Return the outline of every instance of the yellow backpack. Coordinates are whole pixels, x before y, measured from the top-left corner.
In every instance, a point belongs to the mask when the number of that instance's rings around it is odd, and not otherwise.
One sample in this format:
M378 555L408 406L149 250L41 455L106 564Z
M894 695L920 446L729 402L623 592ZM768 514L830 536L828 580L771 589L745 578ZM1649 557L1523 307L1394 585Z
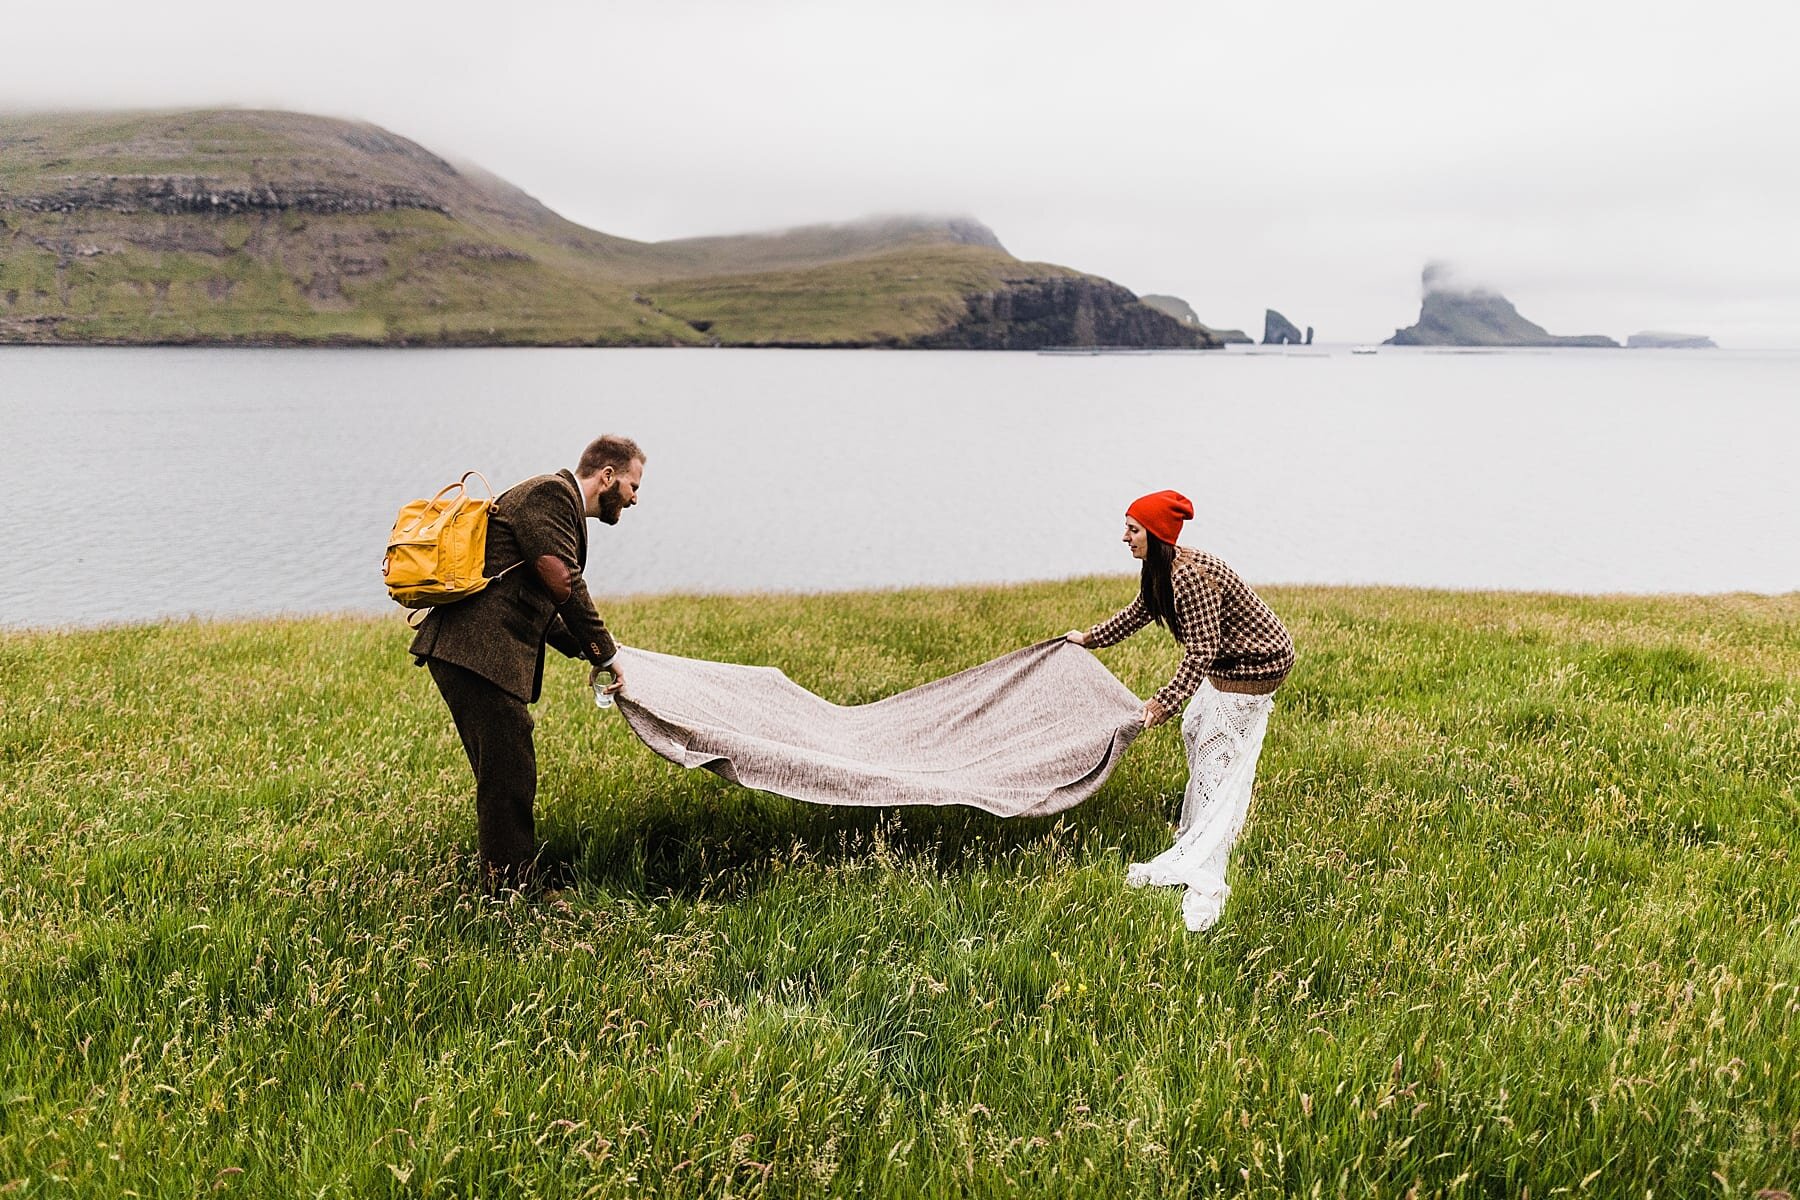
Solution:
M494 501L491 487L479 471L470 471L428 500L414 500L400 509L392 530L382 568L384 580L391 597L406 608L419 609L454 602L476 594L514 568L509 566L491 578L484 575L488 521ZM480 479L489 495L481 500L468 494L467 481L472 477Z

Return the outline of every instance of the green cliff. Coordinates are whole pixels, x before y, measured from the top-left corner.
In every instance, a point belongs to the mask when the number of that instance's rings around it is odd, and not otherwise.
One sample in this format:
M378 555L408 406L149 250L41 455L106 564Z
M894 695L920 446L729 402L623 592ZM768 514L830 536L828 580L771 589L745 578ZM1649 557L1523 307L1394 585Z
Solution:
M1619 343L1604 335L1556 336L1523 317L1506 297L1480 288L1464 288L1449 281L1447 267L1435 263L1426 265L1422 277L1423 300L1419 320L1412 326L1399 330L1383 344L1407 346L1528 347L1619 347Z
M211 110L173 113L71 114L0 117L0 343L983 346L1074 344L1204 347L1217 341L1140 303L1123 288L1065 267L1018 261L977 221L904 217L739 236L642 243L577 226L492 174L452 164L415 143L371 125L282 112Z
M1218 329L1201 322L1192 307L1182 298L1170 295L1145 294L1138 297L1140 302L1177 319L1184 324L1200 329L1223 344L1250 344L1254 341L1239 329Z

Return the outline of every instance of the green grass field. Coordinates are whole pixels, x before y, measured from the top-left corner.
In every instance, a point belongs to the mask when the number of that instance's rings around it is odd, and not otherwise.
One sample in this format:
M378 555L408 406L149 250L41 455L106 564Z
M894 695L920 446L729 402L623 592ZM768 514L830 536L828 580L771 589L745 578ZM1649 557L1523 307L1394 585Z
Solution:
M732 345L809 344L905 344L954 325L964 314L967 296L1000 289L1015 281L1077 275L1073 271L1044 264L1024 264L999 251L968 247L925 247L804 269L747 275L663 281L645 286L657 305L686 319L708 321L709 333Z
M447 717L396 616L0 635L0 1196L559 1196L1018 1195L1747 1196L1800 1190L1800 596L1643 600L1271 587L1302 656L1278 701L1224 922L1207 936L1184 932L1177 894L1125 889L1124 864L1164 847L1186 773L1172 724L1143 737L1099 797L1053 820L1010 823L965 810L828 810L746 791L656 759L588 698L580 665L553 660L539 721L539 833L579 882L548 902L485 901L475 888L471 784ZM1129 597L1128 579L1008 588L803 597L645 598L601 606L627 643L695 656L772 663L834 701L865 702L1101 617ZM1140 695L1174 669L1175 645L1155 630L1101 656Z

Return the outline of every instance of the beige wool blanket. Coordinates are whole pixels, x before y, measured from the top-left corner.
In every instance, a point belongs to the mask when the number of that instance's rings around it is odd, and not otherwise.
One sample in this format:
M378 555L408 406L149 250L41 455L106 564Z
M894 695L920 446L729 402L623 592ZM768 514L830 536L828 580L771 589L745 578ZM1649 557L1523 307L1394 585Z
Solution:
M617 705L636 735L656 753L687 768L703 767L744 786L814 803L841 805L966 805L1005 817L1047 815L1076 805L1098 790L1141 729L1142 702L1087 651L1059 638L1027 647L956 674L869 704L837 706L798 686L777 668L710 662L621 647L618 659L626 683Z

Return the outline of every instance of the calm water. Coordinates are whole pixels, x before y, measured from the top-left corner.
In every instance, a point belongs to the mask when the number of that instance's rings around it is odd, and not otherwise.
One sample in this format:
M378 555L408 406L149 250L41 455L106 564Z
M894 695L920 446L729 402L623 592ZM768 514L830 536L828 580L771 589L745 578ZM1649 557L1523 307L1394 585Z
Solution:
M589 582L598 596L667 591L810 590L1052 578L1133 568L1118 540L1123 505L1139 493L1174 486L1200 506L1184 541L1219 552L1253 580L1585 591L1786 591L1799 588L1800 352L1716 352L1244 353L1077 357L1018 354L644 350L260 351L0 348L0 454L12 512L0 529L0 624L39 626L140 620L168 616L392 609L378 580L385 537L397 505L476 466L500 489L526 475L569 465L588 438L609 429L635 435L650 455L641 503L614 530L593 526Z

